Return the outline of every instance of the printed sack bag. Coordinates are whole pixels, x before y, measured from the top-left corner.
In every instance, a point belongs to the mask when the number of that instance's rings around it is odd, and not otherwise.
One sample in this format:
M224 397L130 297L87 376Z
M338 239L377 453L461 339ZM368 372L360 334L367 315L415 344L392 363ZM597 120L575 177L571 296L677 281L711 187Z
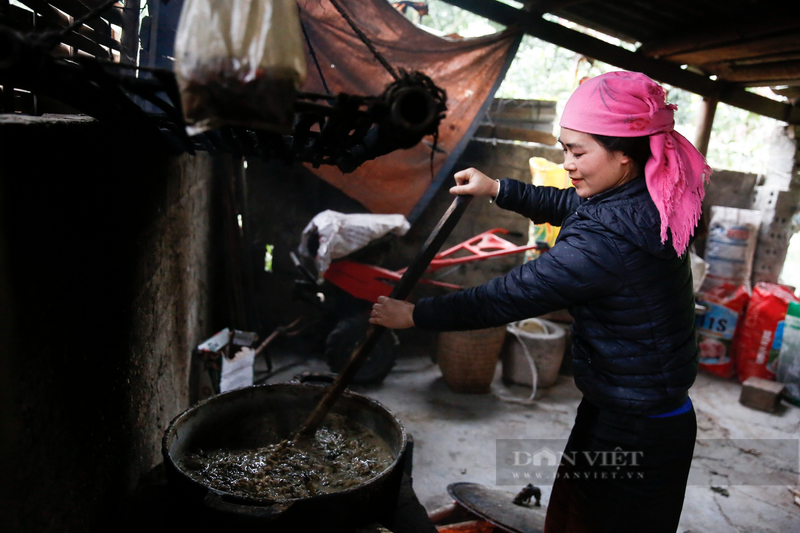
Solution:
M741 383L751 376L774 380L783 332L783 326L789 303L798 301L792 292L782 286L763 282L758 282L755 287L741 327L733 345L738 379Z
M741 285L737 286L727 283L698 295L697 299L699 304L705 308L705 313L697 314L696 329L698 339L700 368L712 374L727 378L734 377L734 364L731 347L738 325L750 298L745 286Z

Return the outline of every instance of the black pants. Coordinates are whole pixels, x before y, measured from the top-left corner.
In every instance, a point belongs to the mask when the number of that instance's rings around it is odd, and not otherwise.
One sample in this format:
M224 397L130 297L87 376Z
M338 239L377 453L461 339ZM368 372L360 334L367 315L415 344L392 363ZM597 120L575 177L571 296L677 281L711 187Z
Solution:
M579 406L577 417L558 470L547 511L545 533L598 533L602 532L675 533L679 523L697 430L694 410L676 416L657 418L616 413L595 407L584 399Z

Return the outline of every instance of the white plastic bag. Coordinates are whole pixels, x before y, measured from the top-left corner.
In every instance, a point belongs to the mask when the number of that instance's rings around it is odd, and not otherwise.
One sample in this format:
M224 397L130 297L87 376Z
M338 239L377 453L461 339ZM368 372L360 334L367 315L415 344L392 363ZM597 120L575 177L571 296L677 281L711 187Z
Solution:
M326 210L316 215L303 230L298 250L300 254L314 259L320 280L332 261L346 256L364 247L372 241L390 233L401 236L409 230L410 225L403 215L397 214L344 214L330 210Z
M695 253L693 247L690 251L690 261L693 278L693 290L696 295L702 286L705 279L709 267L709 263Z
M306 78L306 64L296 0L186 0L182 9L175 40L175 73L180 91L184 116L187 123L187 133L191 135L222 126L234 126L287 133L293 127L295 94Z

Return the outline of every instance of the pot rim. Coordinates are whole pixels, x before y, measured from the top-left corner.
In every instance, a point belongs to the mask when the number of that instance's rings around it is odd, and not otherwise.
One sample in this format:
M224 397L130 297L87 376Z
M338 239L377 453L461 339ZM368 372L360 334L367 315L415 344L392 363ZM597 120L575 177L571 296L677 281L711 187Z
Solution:
M315 499L324 499L343 496L361 489L365 486L389 475L397 466L406 448L408 440L405 428L399 419L387 408L377 400L349 389L344 390L341 396L362 402L384 412L394 423L400 432L399 451L389 465L375 476L357 485L339 491L300 498L294 498L278 500L248 497L217 489L205 483L200 482L188 475L178 464L169 450L168 442L178 423L206 405L221 401L231 396L241 395L253 389L264 388L280 388L293 389L299 387L310 389L325 389L328 384L285 382L255 385L232 390L209 397L191 406L172 419L162 438L162 453L165 463L169 464L181 477L193 485L215 494L224 500L248 505L264 507L281 504L288 504Z

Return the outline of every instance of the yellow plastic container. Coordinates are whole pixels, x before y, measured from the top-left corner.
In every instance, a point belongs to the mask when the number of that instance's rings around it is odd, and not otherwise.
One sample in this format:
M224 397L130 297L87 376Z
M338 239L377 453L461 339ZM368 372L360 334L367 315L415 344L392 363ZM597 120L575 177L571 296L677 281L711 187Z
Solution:
M561 188L566 188L572 186L566 170L560 165L541 157L530 157L529 164L532 176L532 183L537 186L551 186Z
M562 189L573 186L568 176L568 172L564 170L563 166L541 157L532 157L529 161L533 185L540 186L550 186ZM560 226L553 226L547 223L536 225L532 223L529 230L529 244L545 241L551 246L553 246L560 230ZM538 253L534 250L526 253L529 260L538 257Z

